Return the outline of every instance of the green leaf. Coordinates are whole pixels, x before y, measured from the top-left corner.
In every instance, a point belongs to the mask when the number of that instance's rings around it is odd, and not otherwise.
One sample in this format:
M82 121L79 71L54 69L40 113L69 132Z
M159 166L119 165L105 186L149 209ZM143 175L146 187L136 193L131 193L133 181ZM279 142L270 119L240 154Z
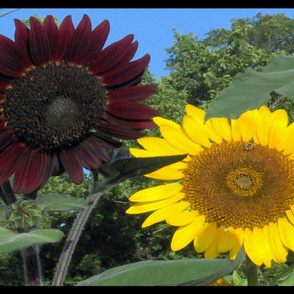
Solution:
M277 55L271 59L270 63L264 68L262 72L257 72L250 68L246 70L246 72L238 76L232 85L222 91L220 95L216 97L216 98L207 111L205 119L208 119L214 117L224 117L232 119L238 118L245 111L258 108L266 103L270 96L269 96L271 92L275 92L279 94L284 95L293 100L294 100L294 56Z
M0 227L0 253L7 253L22 249L29 246L34 245L48 243L52 243L60 241L63 236L63 234L61 231L52 229L43 229L33 230L27 233L23 233L19 234L12 231L6 228Z
M146 174L150 173L163 167L174 163L183 159L188 155L176 155L174 156L165 156L145 158L137 158L131 157L118 159L113 161L108 164L103 165L99 171L106 179L106 181L98 186L98 191L104 190L106 186L110 186L121 182L127 179Z
M277 283L278 286L293 286L294 284L294 273L293 271L284 277L278 280Z
M99 275L95 276L80 282L76 286L161 286L184 285L207 285L231 273L241 264L244 259L244 251L243 248L235 260L221 259L191 259L164 261L146 261L129 264L108 270Z
M6 214L7 208L8 207L4 205L0 205L0 221L8 220L7 219Z
M74 209L78 209L82 208L86 206L87 202L85 199L77 197L70 197L54 195L42 195L44 196L38 197L38 201L42 209L43 209L47 211L69 211Z

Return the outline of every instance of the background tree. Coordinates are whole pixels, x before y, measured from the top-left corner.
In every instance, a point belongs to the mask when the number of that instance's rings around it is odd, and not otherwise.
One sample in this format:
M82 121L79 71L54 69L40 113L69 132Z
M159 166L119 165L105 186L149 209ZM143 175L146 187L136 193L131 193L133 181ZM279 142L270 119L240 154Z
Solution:
M257 70L266 65L271 58L277 54L292 54L294 49L294 20L289 18L283 14L267 15L258 14L252 18L232 19L230 31L224 28L218 29L213 29L208 32L206 38L200 40L191 33L186 35L182 35L174 28L174 42L172 47L166 49L168 56L166 63L167 67L170 71L170 75L161 79L160 83L163 83L169 90L184 91L186 95L186 102L205 108L207 108L212 100L225 88L229 86L237 75L245 71L246 68L251 67Z

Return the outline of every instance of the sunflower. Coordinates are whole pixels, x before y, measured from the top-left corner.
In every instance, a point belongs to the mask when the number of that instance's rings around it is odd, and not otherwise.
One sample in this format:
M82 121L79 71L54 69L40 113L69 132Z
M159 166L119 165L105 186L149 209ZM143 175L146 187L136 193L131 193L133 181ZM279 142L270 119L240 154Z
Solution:
M119 147L121 143L114 139L136 139L145 135L143 130L155 126L151 118L159 114L155 109L139 103L149 97L155 89L155 85L138 86L142 79L142 75L150 60L148 54L137 60L131 61L137 49L138 41L133 42L134 36L129 35L103 49L110 30L109 22L105 20L92 30L90 18L85 14L75 29L70 16L65 17L58 28L53 17L48 15L42 24L34 17L29 18L29 28L19 20L15 19L15 42L0 34L0 100L1 104L0 123L0 184L4 183L14 174L13 188L16 193L30 194L45 184L50 175L59 175L66 170L74 183L78 184L83 181L83 169L96 170L104 163L110 160L106 151Z
M243 113L238 119L214 118L204 121L205 111L191 105L187 105L182 127L176 123L160 117L154 118L154 122L158 125L163 138L151 137L139 138L138 143L146 150L133 148L129 151L136 157L146 157L188 154L184 160L168 166L147 175L147 177L168 181L156 186L138 191L130 197L130 201L137 202L127 210L127 214L137 214L153 211L144 222L142 228L163 221L177 228L172 238L171 249L175 251L182 249L192 242L197 253L204 253L204 258L215 258L221 253L228 252L231 259L235 259L242 245L248 257L257 265L271 266L272 261L279 263L285 262L289 250L294 250L294 123L288 125L288 117L285 110L270 111L266 106Z

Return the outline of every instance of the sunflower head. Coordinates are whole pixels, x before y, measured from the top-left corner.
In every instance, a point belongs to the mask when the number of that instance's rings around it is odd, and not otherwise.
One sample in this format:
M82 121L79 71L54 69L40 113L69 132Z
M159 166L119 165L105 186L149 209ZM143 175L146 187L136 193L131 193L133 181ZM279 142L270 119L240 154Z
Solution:
M70 16L65 17L58 28L53 17L48 15L41 24L34 16L29 19L29 28L19 20L15 20L16 29L14 42L0 34L0 100L1 104L0 119L0 185L14 174L14 192L30 194L45 184L49 176L67 171L75 184L83 182L83 169L98 170L102 163L110 161L106 151L122 146L113 138L124 139L135 139L145 135L144 129L156 126L151 118L158 115L158 111L140 103L154 92L156 85L139 86L144 72L150 60L148 53L138 60L132 61L138 46L138 41L133 42L134 36L129 35L103 49L110 30L109 22L105 20L92 30L91 21L85 14L75 29Z
M229 121L225 118L212 118L204 122L205 111L187 104L182 126L157 116L154 120L159 127L163 138L147 137L137 140L145 149L130 149L131 153L137 157L163 156L181 154L189 154L183 161L173 164L147 175L152 178L169 181L167 183L139 191L130 197L130 201L137 202L126 211L130 214L153 212L145 221L143 227L162 221L177 227L171 243L172 250L180 250L192 242L197 253L204 252L205 258L216 258L220 253L229 252L231 260L235 258L243 244L248 257L256 264L270 267L272 261L282 263L286 261L288 249L294 250L294 148L293 140L294 134L294 124L288 125L287 111L279 110L272 112L265 106L257 110L247 111L237 119Z

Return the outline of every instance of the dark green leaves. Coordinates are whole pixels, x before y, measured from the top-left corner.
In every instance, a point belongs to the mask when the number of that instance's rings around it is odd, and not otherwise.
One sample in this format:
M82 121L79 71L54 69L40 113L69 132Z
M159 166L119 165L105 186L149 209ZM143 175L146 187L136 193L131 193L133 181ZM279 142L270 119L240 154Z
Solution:
M266 103L271 92L275 92L279 94L284 95L293 100L294 100L294 57L290 56L276 55L271 61L269 65L264 68L262 72L257 72L251 69L246 70L246 72L240 75L231 86L223 90L222 92L211 105L206 114L206 119L217 117L237 118L245 111L258 108Z
M174 156L164 156L160 157L140 158L134 158L132 157L117 159L106 165L103 165L99 172L107 179L98 187L97 186L98 191L104 190L106 186L111 186L119 183L127 179L146 174L150 173L163 167L174 163L184 159L187 155L178 155Z
M163 261L159 260L155 261L146 261L134 263L111 269L106 271L99 275L90 278L79 283L78 286L162 286L185 285L201 286L209 284L231 273L241 264L244 259L244 252L243 248L235 260L221 259L190 259Z

